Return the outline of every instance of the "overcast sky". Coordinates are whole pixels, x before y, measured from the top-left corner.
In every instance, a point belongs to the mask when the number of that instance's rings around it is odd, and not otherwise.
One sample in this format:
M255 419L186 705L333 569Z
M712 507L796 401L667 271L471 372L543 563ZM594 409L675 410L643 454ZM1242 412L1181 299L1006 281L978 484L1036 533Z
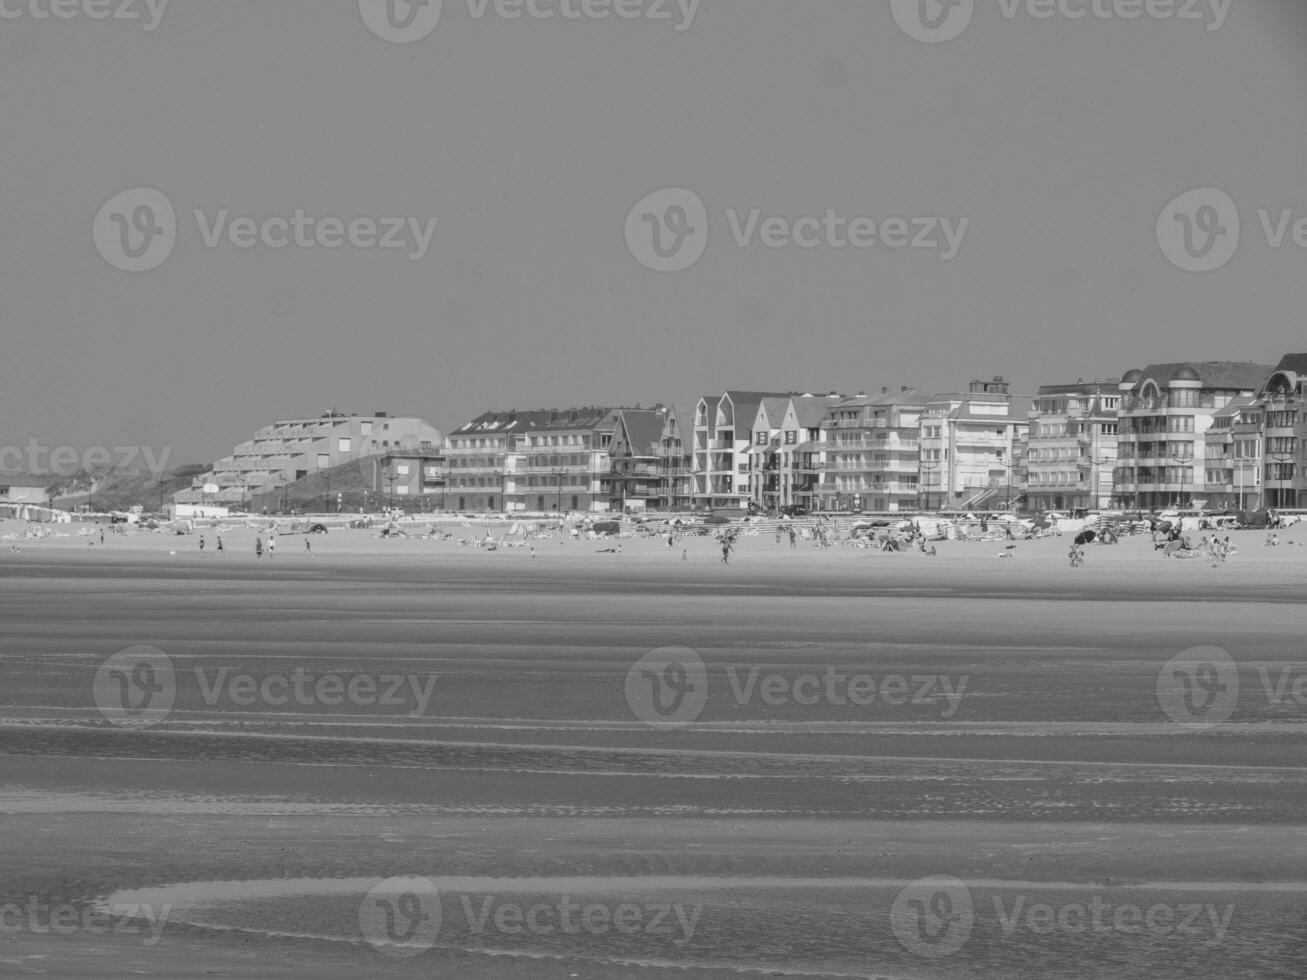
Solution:
M1203 19L1122 18L1129 0L1070 0L1047 20L1018 0L979 0L957 38L932 42L887 0L702 0L692 16L674 0L624 0L637 19L504 17L478 0L445 0L434 28L417 40L385 40L384 1L364 11L357 0L171 0L155 25L160 0L110 0L138 20L95 19L97 0L65 0L70 19L42 18L52 0L0 0L0 319L0 444L173 446L173 462L217 458L265 422L335 409L423 415L446 431L484 409L687 400L724 387L853 391L908 383L930 391L958 389L974 376L1008 375L1020 392L1176 358L1266 360L1307 347L1300 313L1307 258L1288 225L1281 248L1268 243L1257 209L1306 217L1307 13L1301 0L1236 0L1225 2L1181 0ZM1183 271L1158 240L1159 215L1180 193L1219 187L1239 209L1240 247L1212 272ZM647 245L656 225L664 253L686 225L688 268L662 272ZM683 223L666 194L630 215L638 201L667 187L690 190L705 206L707 234L692 207ZM112 199L134 187L156 190L176 211L174 240L159 210ZM428 30L432 12L394 1L400 39ZM127 247L163 247L166 259L147 271L123 271ZM339 248L331 221L285 229L298 207L307 221L363 219ZM1194 214L1198 235L1212 235L1217 210ZM898 224L923 247L891 247ZM962 4L940 30L959 29L968 12ZM386 247L387 218L407 219ZM565 0L537 0L538 12L559 11ZM854 218L864 246L846 245Z

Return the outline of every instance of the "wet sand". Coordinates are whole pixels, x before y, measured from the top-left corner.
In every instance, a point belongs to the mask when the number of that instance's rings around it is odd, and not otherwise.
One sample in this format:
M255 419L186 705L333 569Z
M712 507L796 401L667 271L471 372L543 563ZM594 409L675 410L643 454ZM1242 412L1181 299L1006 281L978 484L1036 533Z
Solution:
M1307 547L1260 548L1261 534L1234 535L1241 552L1225 564L1161 559L1144 538L1091 549L1085 568L1068 567L1065 539L1022 543L1009 561L992 545L943 542L936 558L743 539L727 568L710 538L682 542L626 541L619 555L591 542L536 542L536 554L339 531L313 540L313 553L283 533L276 558L254 559L252 531L224 533L227 554L197 553L195 537L25 542L0 556L0 828L8 845L0 902L88 910L104 902L171 907L156 943L138 914L135 935L46 934L23 913L0 938L0 971L19 976L541 976L1262 977L1306 974L1307 708L1301 702ZM1222 646L1238 666L1239 698L1219 724L1177 725L1159 700L1158 672L1183 649ZM372 885L393 877L430 880L439 892L440 928L430 948L408 960L377 951L359 917ZM690 648L706 666L703 710L681 727L650 727L627 698L627 671L652 649ZM174 698L164 719L117 725L95 700L97 670L115 652L143 643L167 653ZM966 939L956 951L904 932L904 886L930 875L964 883ZM645 928L529 929L511 913L569 902L611 918L620 906L640 907ZM309 678L402 680L386 704L371 695L280 700L297 670ZM854 703L848 679L877 684L871 703Z

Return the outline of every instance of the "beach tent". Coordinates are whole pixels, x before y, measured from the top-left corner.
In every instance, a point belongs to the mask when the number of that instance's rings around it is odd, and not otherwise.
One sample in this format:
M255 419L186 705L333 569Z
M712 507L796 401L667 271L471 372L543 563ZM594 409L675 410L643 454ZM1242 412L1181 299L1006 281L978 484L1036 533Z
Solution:
M1269 522L1269 518L1267 510L1263 509L1255 511L1244 511L1239 514L1240 523L1246 528L1265 528Z

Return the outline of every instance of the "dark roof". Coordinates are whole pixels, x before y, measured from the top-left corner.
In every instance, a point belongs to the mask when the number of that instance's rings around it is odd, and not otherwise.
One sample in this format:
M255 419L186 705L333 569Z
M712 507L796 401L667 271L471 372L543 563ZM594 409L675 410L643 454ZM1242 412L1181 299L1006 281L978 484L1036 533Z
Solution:
M1286 354L1281 360L1275 369L1278 371L1291 371L1301 376L1307 375L1307 354L1300 353L1298 354Z
M1274 369L1268 365L1245 362L1211 361L1207 362L1180 362L1153 364L1143 369L1142 378L1154 380L1160 387L1165 387L1188 369L1194 372L1205 388L1227 390L1260 389Z
M664 415L660 412L649 410L623 410L618 413L618 424L625 429L629 448L634 456L654 456L661 440L664 423Z
M549 411L540 410L523 412L486 412L472 420L450 434L452 436L472 434L482 434L526 431L534 428L549 417Z
M795 396L792 400L795 407L795 416L801 428L817 428L827 416L830 409L840 403L827 397L811 396Z
M562 431L608 429L615 425L618 413L624 411L638 411L631 409L604 407L586 407L551 411L548 418L537 425L536 429L540 431Z
M1121 380L1121 384L1128 385L1137 383L1142 377L1143 372L1138 369L1133 369L1126 372Z

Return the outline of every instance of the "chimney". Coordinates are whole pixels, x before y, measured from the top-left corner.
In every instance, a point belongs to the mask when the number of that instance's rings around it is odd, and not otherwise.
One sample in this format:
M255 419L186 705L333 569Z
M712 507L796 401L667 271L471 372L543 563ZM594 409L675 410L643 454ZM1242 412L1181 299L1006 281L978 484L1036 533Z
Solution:
M889 386L882 386L881 391L882 396L889 393Z

